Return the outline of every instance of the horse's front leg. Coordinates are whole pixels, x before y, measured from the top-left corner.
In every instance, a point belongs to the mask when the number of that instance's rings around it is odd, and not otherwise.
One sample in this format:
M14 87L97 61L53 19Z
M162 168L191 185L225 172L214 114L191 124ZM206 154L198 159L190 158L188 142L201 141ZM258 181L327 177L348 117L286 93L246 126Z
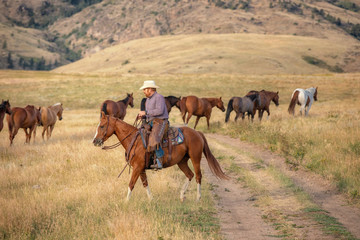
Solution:
M143 170L138 167L134 167L133 170L133 172L129 183L127 196L126 201L129 201L131 196L132 191L134 188L136 182L139 177L139 176Z
M145 171L144 169L142 173L141 171L140 177L142 181L144 188L146 188L146 192L149 199L150 200L154 199L153 198L152 193L151 195L150 189L148 185L147 176Z

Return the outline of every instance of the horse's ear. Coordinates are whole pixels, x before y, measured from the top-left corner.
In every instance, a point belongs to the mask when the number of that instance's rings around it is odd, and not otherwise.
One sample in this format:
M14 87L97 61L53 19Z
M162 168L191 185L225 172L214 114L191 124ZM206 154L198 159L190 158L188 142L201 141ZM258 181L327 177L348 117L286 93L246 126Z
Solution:
M279 94L279 91L277 91L277 94Z
M220 97L220 101L222 98L223 97Z
M101 117L104 118L105 118L105 115L104 111L101 111Z

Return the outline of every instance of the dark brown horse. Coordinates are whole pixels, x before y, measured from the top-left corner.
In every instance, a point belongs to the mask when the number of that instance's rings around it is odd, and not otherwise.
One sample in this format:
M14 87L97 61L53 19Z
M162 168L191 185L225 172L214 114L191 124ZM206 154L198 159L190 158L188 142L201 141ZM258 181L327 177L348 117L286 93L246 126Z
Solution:
M165 98L165 102L167 109L168 113L170 113L172 107L175 106L180 110L180 106L179 103L181 99L181 97L178 98L174 96L166 96L168 97L163 97ZM141 111L145 111L145 103L147 98L143 98L141 102L140 109Z
M0 132L2 131L3 127L3 120L5 116L5 113L10 115L11 113L11 109L10 105L9 100L4 101L3 99L0 105Z
M42 137L44 141L44 139L45 131L48 139L51 137L57 118L60 120L62 120L62 116L63 110L62 103L57 103L53 105L48 107L44 107L40 108L41 118L41 124L44 128L43 127Z
M194 174L188 166L188 161L190 157L195 172L197 185L197 199L200 200L201 196L200 188L202 176L200 167L200 163L203 152L213 173L213 174L221 179L226 179L228 178L222 170L218 162L211 152L205 137L202 133L187 127L182 127L180 128L184 135L184 142L178 145L174 145L171 154L171 158L164 157L163 166L165 168L173 166L177 164L179 168L183 171L187 178L180 193L180 198L183 202L186 191L190 182L194 176ZM128 189L127 200L129 200L132 191L136 182L140 176L142 182L147 191L148 197L152 198L148 185L147 177L145 171L146 167L145 160L145 154L146 150L143 144L142 139L137 133L139 130L123 121L113 117L106 115L102 112L101 118L99 123L92 143L96 146L102 146L105 141L111 136L115 134L124 148L129 158L129 163L133 168L133 170ZM168 149L164 147L164 156L168 156Z
M182 98L179 105L180 105L180 109L182 116L182 118L185 124L188 124L189 120L192 115L198 116L197 117L194 128L195 129L197 125L200 118L205 116L207 120L207 125L209 130L209 120L211 116L212 108L216 106L218 108L224 112L225 112L225 108L221 97L219 98L199 98L195 96L188 96ZM187 113L188 113L188 115L185 122L185 118Z
M7 119L9 131L10 146L11 144L12 146L13 140L19 129L19 128L23 128L25 132L26 136L26 142L24 143L30 143L31 135L33 132L34 140L35 143L36 130L37 124L40 124L41 118L40 110L31 105L29 105L24 108L16 107L15 107L10 110L13 112L9 115L7 115ZM27 129L29 129L29 134L27 130Z
M104 101L101 105L101 111L105 112L106 115L111 115L122 120L124 119L126 114L126 110L129 104L133 109L134 105L133 102L134 98L133 97L133 93L129 94L130 93L127 93L127 97L124 99L117 102L111 101L113 100L108 100Z
M274 92L263 90L259 91L251 90L246 96L258 93L259 94L261 99L260 103L257 107L259 120L261 121L263 116L264 111L266 111L268 114L267 118L269 118L270 114L270 110L269 107L272 100L276 106L279 106L279 97L278 93L280 92Z

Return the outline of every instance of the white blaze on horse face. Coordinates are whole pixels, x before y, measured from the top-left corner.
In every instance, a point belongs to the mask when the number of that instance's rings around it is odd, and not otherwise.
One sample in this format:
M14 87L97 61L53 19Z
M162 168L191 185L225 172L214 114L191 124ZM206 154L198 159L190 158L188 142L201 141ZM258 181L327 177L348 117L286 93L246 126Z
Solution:
M95 135L93 139L93 142L98 134L98 129L100 125L100 121L98 125L99 126L97 126Z

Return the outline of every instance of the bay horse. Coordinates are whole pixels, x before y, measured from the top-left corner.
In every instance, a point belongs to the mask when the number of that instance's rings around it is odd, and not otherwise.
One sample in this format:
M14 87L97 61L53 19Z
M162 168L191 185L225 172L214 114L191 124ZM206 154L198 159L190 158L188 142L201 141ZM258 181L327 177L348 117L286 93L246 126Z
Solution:
M102 103L101 106L100 111L104 111L106 115L111 115L122 120L124 119L126 114L126 110L129 104L133 109L134 105L133 102L134 98L133 97L133 93L129 94L130 93L127 93L127 97L124 99L116 102L111 100L107 100Z
M261 104L261 99L259 94L251 94L253 95L248 95L244 97L233 97L229 100L225 119L225 122L228 122L230 115L230 113L234 110L236 114L235 118L235 122L241 116L244 121L245 115L247 112L248 116L249 119L251 115L251 121L253 121L257 106Z
M279 106L279 92L273 92L264 90L258 91L252 90L251 92L250 90L246 96L258 93L259 94L261 99L261 103L257 106L259 120L261 121L263 116L264 111L266 111L268 115L267 118L268 119L270 115L270 109L269 107L272 100L276 106Z
M167 109L168 113L170 113L172 107L175 106L180 110L180 105L177 103L179 103L181 99L181 95L179 98L174 96L166 96L168 97L163 97L165 98L165 102ZM145 103L147 98L143 98L140 105L140 109L141 111L145 111Z
M219 163L213 155L209 148L207 141L203 133L187 127L181 127L180 129L184 136L184 142L178 145L172 145L171 158L164 157L163 166L165 168L173 166L177 164L180 169L186 176L186 180L180 192L180 200L183 201L185 197L185 194L190 182L194 176L194 174L188 166L188 161L190 157L195 172L197 185L197 200L200 200L201 196L201 183L202 175L200 167L201 156L203 152L213 174L221 179L228 179L228 178L221 168ZM141 138L138 133L139 129L117 118L107 115L102 111L100 121L97 128L93 141L94 146L102 146L107 139L114 134L115 134L121 144L129 157L128 165L132 166L133 170L128 187L128 191L126 200L130 199L131 193L140 175L141 180L149 198L152 199L145 170L146 169L145 158L146 151ZM168 156L168 148L164 148L164 156Z
M295 89L293 93L292 94L291 99L288 110L289 114L293 114L294 116L295 109L295 105L297 104L301 106L300 109L300 115L302 115L302 111L304 110L305 112L305 116L307 116L310 109L315 99L316 102L317 100L318 87L310 87L312 88L304 89L306 90L299 88Z
M43 127L42 138L44 141L44 136L46 131L47 139L48 141L51 136L57 119L57 118L61 121L62 119L63 107L62 103L57 103L53 105L48 107L42 107L40 108L41 118L41 124Z
M212 108L216 106L218 108L223 112L225 112L225 108L221 97L219 98L199 98L195 96L188 96L182 98L179 104L180 105L180 109L184 123L187 124L192 115L197 116L194 128L195 130L198 123L198 122L201 117L206 117L208 130L209 128L209 120L211 116ZM187 113L188 113L188 115L185 122L185 118Z
M7 115L7 119L9 131L10 146L12 145L14 137L15 137L19 129L19 128L23 128L25 132L26 136L26 142L24 143L30 143L31 135L33 132L34 140L33 140L35 143L36 130L37 124L40 124L41 119L41 115L39 109L36 108L32 105L27 105L25 108L15 107L11 109L12 113L9 115ZM29 129L29 134L27 130L27 129Z
M0 105L0 132L2 131L3 127L3 120L5 116L5 113L10 115L11 113L11 108L9 100L2 100L1 104Z

